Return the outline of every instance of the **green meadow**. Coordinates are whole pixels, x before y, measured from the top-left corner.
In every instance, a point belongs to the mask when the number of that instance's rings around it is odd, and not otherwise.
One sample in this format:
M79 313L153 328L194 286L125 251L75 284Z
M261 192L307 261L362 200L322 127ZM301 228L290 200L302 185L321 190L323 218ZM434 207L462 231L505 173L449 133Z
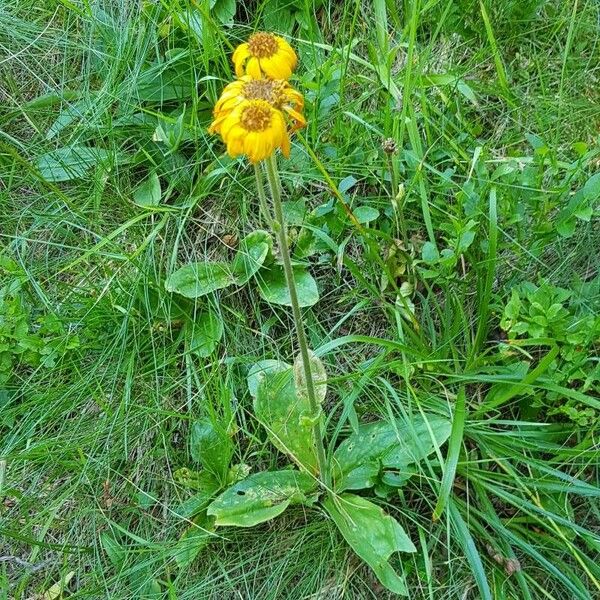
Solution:
M500 600L592 600L600 598L600 4L590 0L0 0L0 599L335 600L339 599ZM243 101L220 133L209 132L215 106L225 86L237 78L232 53L258 31L285 39L298 57L288 84L303 97L303 105L264 107L250 120ZM272 113L286 134L275 146L261 139L262 116ZM247 148L264 150L267 157L253 164Z

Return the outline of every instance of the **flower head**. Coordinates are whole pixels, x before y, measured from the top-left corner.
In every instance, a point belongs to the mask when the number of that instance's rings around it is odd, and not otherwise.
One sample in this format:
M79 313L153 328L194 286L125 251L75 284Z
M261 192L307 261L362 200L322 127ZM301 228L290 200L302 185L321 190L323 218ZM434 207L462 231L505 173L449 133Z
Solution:
M306 122L302 113L304 102L302 95L283 80L260 79L255 81L250 75L245 75L226 86L214 108L214 120L210 127L209 131L219 133L223 122L235 107L247 100L264 100L277 109L283 111L289 116L292 131L306 126Z
M242 155L247 155L253 164L270 156L276 148L281 148L283 155L288 159L290 151L290 139L282 112L273 107L270 103L262 99L254 99L252 100L244 100L234 106L218 125L218 131L226 144L228 154L232 157ZM211 130L216 130L214 122Z
M276 79L288 79L295 68L297 63L297 57L291 46L281 37L265 32L257 32L250 37L247 42L240 44L234 52L233 57L236 74L239 78L246 73L256 79L260 79L264 76Z

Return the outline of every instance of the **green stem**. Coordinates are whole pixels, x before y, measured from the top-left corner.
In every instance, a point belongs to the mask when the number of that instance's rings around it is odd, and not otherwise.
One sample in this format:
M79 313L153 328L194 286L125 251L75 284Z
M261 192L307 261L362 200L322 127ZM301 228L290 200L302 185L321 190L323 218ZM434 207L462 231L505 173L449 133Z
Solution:
M407 229L405 223L403 211L404 207L404 199L398 202L399 188L398 179L396 171L396 165L391 155L387 154L387 158L391 179L391 186L392 190L391 195L391 199L394 207L394 211L397 223L396 226L399 231L406 250L409 250L408 241Z
M254 167L256 186L259 201L259 205L262 215L269 227L273 228L273 222L267 202L266 194L263 179L263 175L260 169L260 165L255 162Z
M302 315L299 303L288 244L281 200L281 185L275 156L274 154L265 161L268 181L272 197L275 217L274 223L278 239L286 280L290 295L293 317L306 381L308 398L312 415L319 415L320 405L317 401L310 362L309 349ZM321 432L320 419L314 424L314 434L316 446L318 464L322 482L326 488L330 489L330 482L325 451Z

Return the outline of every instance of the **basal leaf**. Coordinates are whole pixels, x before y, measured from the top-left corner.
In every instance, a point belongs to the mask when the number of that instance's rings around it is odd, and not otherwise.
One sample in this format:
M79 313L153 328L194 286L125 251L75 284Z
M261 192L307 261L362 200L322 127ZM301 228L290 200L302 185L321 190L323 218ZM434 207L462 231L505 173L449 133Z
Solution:
M267 431L270 441L280 450L288 455L297 463L314 473L318 473L314 434L314 426L310 419L311 415L310 405L306 396L299 396L296 391L292 368L281 372L267 373L258 384L257 393L254 402L255 415L261 422Z
M184 531L174 548L173 552L177 566L181 569L188 567L209 542L213 536L214 528L214 519L203 514L200 514L193 519L192 525Z
M317 402L322 403L325 399L327 391L327 374L324 366L321 360L309 349L309 361L314 388ZM297 395L308 402L308 393L304 366L301 354L298 354L293 364L295 385Z
M265 359L254 364L250 369L247 378L247 382L250 394L254 398L256 398L259 383L267 374L284 371L290 369L291 365L282 361L271 359Z
M374 221L379 217L379 211L375 208L363 205L355 208L353 208L353 213L359 223L364 224Z
M215 525L220 526L228 525L242 527L250 527L269 520L281 514L289 505L313 502L317 484L315 479L307 474L294 470L285 470L281 471L256 473L239 482L228 489L209 505L207 514L216 517Z
M222 486L219 480L210 471L201 471L196 477L193 488L196 492L194 495L187 499L179 505L176 511L179 516L188 519L195 516L205 509L214 498ZM190 487L188 484L186 487Z
M291 301L289 291L286 282L283 267L274 264L270 269L262 271L257 278L260 294L268 303L291 306ZM319 298L319 293L315 279L301 266L295 266L293 269L299 303L301 307L308 307L316 304Z
M411 464L419 462L447 440L450 434L451 424L448 419L435 415L425 415L425 419L419 415L407 422L399 418L395 422L383 421L361 425L358 432L350 436L339 445L334 454L332 471L336 490L341 491L348 489L360 489L373 486L382 468L401 471Z
M53 150L38 157L36 166L43 178L47 181L56 182L68 181L85 177L90 169L100 164L110 167L118 163L120 164L126 162L125 155L115 153L104 149L81 145L73 145Z
M167 291L177 293L188 298L197 298L231 285L234 281L229 264L217 262L198 262L185 265L170 275L165 284Z
M232 270L236 284L241 286L248 282L251 277L260 270L268 256L272 251L273 242L269 233L261 230L257 230L246 236L242 241L232 264Z
M191 430L190 442L192 458L202 464L204 468L212 473L221 481L225 481L229 469L229 465L234 451L234 446L229 434L220 424L212 422L206 417L193 423Z
M407 595L407 590L403 580L392 567L389 562L390 557L396 552L415 552L416 548L398 522L392 517L386 514L381 508L362 497L347 493L334 498L329 497L322 503L344 538L360 558L364 560L373 570L380 582L389 590L398 594Z
M208 357L213 353L222 337L224 328L222 319L216 313L208 311L202 313L193 321L188 321L186 325L186 333L188 340L190 351L202 358Z
M160 180L156 172L151 172L147 178L133 191L133 200L138 206L147 207L157 206L160 202L161 196L161 187Z

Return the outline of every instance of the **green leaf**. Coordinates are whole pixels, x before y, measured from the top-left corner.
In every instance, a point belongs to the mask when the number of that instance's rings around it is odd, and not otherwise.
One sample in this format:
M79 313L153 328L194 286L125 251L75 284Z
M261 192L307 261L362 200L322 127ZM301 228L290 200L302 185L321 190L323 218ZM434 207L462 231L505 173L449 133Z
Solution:
M290 368L284 371L265 373L258 385L254 405L255 415L265 428L270 440L278 449L287 454L297 463L314 473L318 473L314 434L314 426L311 420L311 408L307 398L297 394L293 374L293 370Z
M193 524L184 531L174 548L173 552L177 566L181 569L188 567L198 555L202 549L204 549L211 539L215 528L213 518L209 517L205 514L197 515L193 520Z
M288 506L296 504L311 504L314 500L314 494L317 484L315 479L307 474L292 470L281 470L283 471L257 473L239 482L224 492L208 507L207 514L216 517L216 526L223 526L228 525L242 527L250 527L269 520L281 514Z
M289 9L295 5L288 0L270 0L263 5L264 9L263 16L265 30L270 31L276 31L289 34L292 32L294 21L293 12Z
M267 374L279 372L287 370L291 368L291 365L282 361L271 359L265 359L254 364L250 369L247 378L247 382L250 394L254 398L256 398L259 383Z
M438 260L440 256L436 246L431 242L428 241L423 244L422 251L422 255L423 261L429 264L434 263Z
M416 415L408 422L401 419L392 422L382 421L361 425L358 432L350 436L339 445L334 454L332 470L336 491L373 487L382 468L404 471L410 464L419 462L447 440L451 430L451 422L446 418L430 414L424 416Z
M595 175L591 176L583 186L583 193L585 198L589 200L600 200L600 173L596 173Z
M346 493L335 498L329 497L322 503L344 538L360 558L364 560L373 570L381 584L391 591L398 594L407 595L407 590L403 580L390 565L389 560L394 552L416 552L415 547L399 523L392 517L386 514L381 508L364 498L351 494Z
M160 203L161 195L161 187L160 180L156 172L149 173L149 177L145 180L134 190L133 195L134 202L138 205L144 207L151 207L156 206Z
M236 285L243 285L249 281L252 276L260 270L268 256L272 253L273 242L270 234L266 231L258 230L247 235L242 241L232 264L232 270Z
M119 569L123 566L127 557L127 550L107 531L100 532L100 540L103 548L107 555L109 560L113 566Z
M195 482L185 482L181 481L181 471L178 482L187 487L191 487L197 492L183 502L177 509L177 514L183 518L189 519L195 516L207 507L222 486L218 479L210 471L203 471L194 475Z
M282 203L284 218L285 223L289 226L300 226L304 224L306 213L306 202L302 197L301 199L288 201Z
M261 272L261 276L257 278L260 294L268 303L291 306L291 301L289 291L286 282L283 267L274 264L270 269ZM315 279L306 271L304 267L296 266L293 270L297 291L299 303L301 307L306 307L313 306L319 299L319 295L317 285Z
M208 311L201 313L195 320L186 322L186 335L188 339L189 347L190 351L194 353L201 358L205 358L209 356L213 353L222 337L224 329L222 320L216 313Z
M211 0L211 8L213 13L221 24L229 26L233 24L236 11L236 0Z
M85 177L90 169L101 164L109 167L115 164L126 162L124 155L119 155L104 149L77 145L57 149L42 155L37 160L36 167L45 180L53 182L61 182Z
M432 517L434 521L438 520L444 509L451 493L454 482L459 455L463 440L464 426L466 415L466 397L464 387L461 387L456 400L454 416L451 429L451 438L449 444L447 459L445 464L442 482L437 502Z
M229 265L225 263L215 262L206 262L204 263L191 263L182 267L170 275L165 284L166 290L170 292L175 292L187 298L197 298L231 285L234 281Z
M139 74L137 81L134 80L136 99L140 102L151 102L162 103L172 100L190 98L193 92L195 83L190 70L190 66L180 59L176 58L164 63L155 62Z
M316 356L312 350L308 350L309 356L309 361L317 403L321 404L325 399L327 391L327 374L324 366L321 360ZM295 359L293 368L294 372L295 387L298 397L308 402L308 392L306 382L305 372L301 353Z
M359 223L364 224L374 221L378 218L380 214L378 210L372 207L366 206L359 206L351 210Z
M229 465L234 452L234 446L230 436L226 430L218 424L211 422L208 418L204 418L192 424L190 440L191 452L192 458L201 464L208 471L212 473L221 481L225 481L229 469Z

